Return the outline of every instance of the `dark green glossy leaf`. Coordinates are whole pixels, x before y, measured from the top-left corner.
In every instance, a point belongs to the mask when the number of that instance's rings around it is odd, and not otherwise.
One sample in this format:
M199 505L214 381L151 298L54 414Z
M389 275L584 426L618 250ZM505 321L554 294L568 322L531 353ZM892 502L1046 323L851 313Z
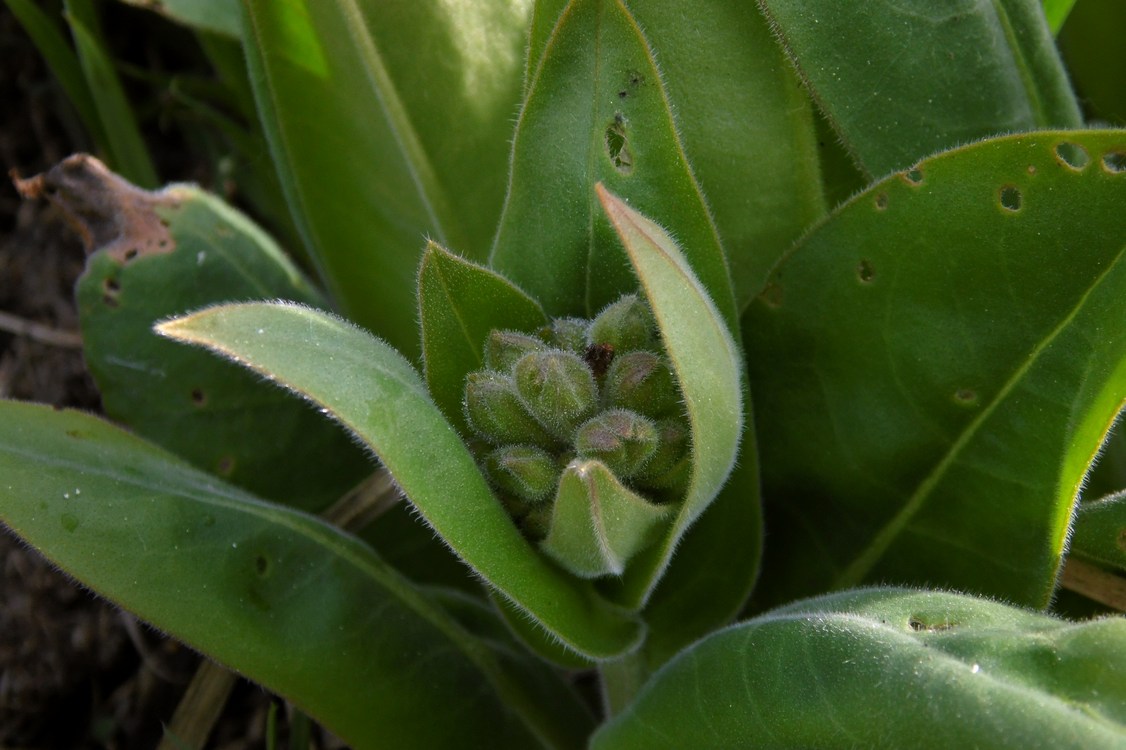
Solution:
M90 0L65 0L66 17L74 40L78 58L102 125L101 132L105 135L111 166L132 182L146 188L155 188L159 181L133 112L114 66L114 60L105 48L95 7Z
M372 0L246 0L244 39L262 121L290 205L308 247L337 302L350 317L388 339L397 348L411 356L419 351L415 314L415 277L426 236L473 258L483 258L492 239L503 198L512 117L518 107L527 5L518 2L453 4L431 0L407 3Z
M161 324L157 330L170 338L200 345L230 358L309 398L350 430L375 452L423 518L470 567L570 648L593 658L609 658L634 647L642 636L641 626L633 617L601 601L590 587L551 565L518 531L505 510L491 493L466 446L429 397L421 378L400 354L362 330L325 313L292 305L250 303L216 307Z
M655 62L655 53L624 3L595 0L572 0L547 38L543 54L528 84L527 96L516 130L509 190L490 264L541 302L548 314L590 316L636 286L618 241L599 210L592 189L599 180L638 210L660 219L679 240L694 271L733 330L735 326L733 293L718 235L677 133L668 95Z
M660 543L643 552L614 587L620 589L614 596L634 608L644 603L665 570L681 537L714 500L731 473L743 431L742 367L739 352L718 310L682 252L665 231L598 184L597 194L625 249L653 313L682 396L691 429L692 459L692 479L678 514ZM751 462L757 457L752 444L748 444L745 458ZM758 503L757 495L745 499L748 503Z
M1116 0L1083 0L1074 8L1060 34L1058 41L1074 85L1083 103L1085 113L1091 118L1109 122L1119 127L1126 125L1126 87L1122 86L1122 71L1126 69L1126 45L1120 44L1122 28L1126 28L1126 4Z
M1058 35L1061 29L1064 25L1071 11L1075 4L1076 0L1041 0L1044 12L1049 28L1053 35Z
M761 443L771 545L764 580L774 600L864 581L921 582L982 592L1037 607L1046 605L1053 589L1074 501L1085 473L1126 395L1126 329L1114 323L1126 316L1126 174L1121 167L1126 141L1123 131L1040 132L994 139L941 154L858 195L810 234L777 269L745 320L748 359Z
M907 168L923 156L987 136L1046 127L1078 127L1081 123L1080 114L1038 0L1004 0L987 4L968 0L940 3L929 0L881 0L859 3L826 3L809 0L759 0L781 42L818 103L861 168L871 177L881 177L892 171Z
M431 241L424 253L418 279L418 295L425 377L431 395L449 421L456 425L463 434L467 434L462 406L467 373L484 368L483 347L489 332L495 329L531 332L547 323L547 318L537 303L498 274L457 256Z
M458 626L445 612L360 543L315 518L263 502L189 466L157 448L88 415L5 401L0 407L0 520L80 581L163 630L286 697L355 747L480 747L579 746L585 726L573 718L581 713L568 689L528 663L510 669L514 654L500 656ZM550 698L564 707L558 720L537 704Z
M77 155L27 183L52 200L81 225L91 253L76 288L87 365L96 381L108 416L194 463L262 496L309 510L319 510L372 470L370 460L347 437L311 409L232 364L158 338L151 330L155 321L220 301L285 298L323 306L320 296L266 235L245 217L194 186L178 185L157 193L141 191L110 172L92 157Z
M1096 500L1083 503L1078 507L1074 521L1074 528L1069 547L1069 554L1100 563L1126 573L1126 492Z
M1014 747L1058 750L1121 746L1126 737L1126 619L1114 618L1076 624L957 594L874 588L803 601L710 636L671 661L643 689L635 703L600 729L591 745L594 750L775 747Z

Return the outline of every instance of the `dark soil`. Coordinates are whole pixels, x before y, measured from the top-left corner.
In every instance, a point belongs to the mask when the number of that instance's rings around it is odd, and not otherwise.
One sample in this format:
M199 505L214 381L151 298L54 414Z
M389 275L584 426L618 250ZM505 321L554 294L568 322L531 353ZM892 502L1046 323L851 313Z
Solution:
M0 748L109 748L155 748L199 661L199 656L81 588L0 526ZM72 287L84 263L82 246L57 211L46 203L22 202L10 183L0 178L0 397L99 411L99 395L83 364ZM43 171L73 152L90 146L62 92L6 6L0 3L0 165L26 177ZM219 748L262 747L270 696L245 682L238 684L208 746ZM171 145L165 159L154 153L163 171L171 168L174 178L200 178Z

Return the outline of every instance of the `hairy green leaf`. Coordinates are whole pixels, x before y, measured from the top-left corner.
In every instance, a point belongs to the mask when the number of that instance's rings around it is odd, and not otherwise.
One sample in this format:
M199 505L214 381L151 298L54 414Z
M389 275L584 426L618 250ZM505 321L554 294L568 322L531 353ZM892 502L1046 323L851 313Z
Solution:
M537 303L501 276L451 253L432 241L424 253L418 279L418 299L425 377L431 396L446 416L463 434L467 434L462 405L467 373L484 368L483 349L488 334L494 329L532 332L547 323L547 318Z
M106 414L152 441L254 493L308 510L320 510L371 471L370 461L346 436L307 407L242 369L207 354L160 339L151 331L154 321L221 301L284 298L324 306L318 293L261 230L217 198L189 185L175 185L157 193L138 190L87 155L73 155L44 174L21 182L25 194L47 196L80 227L90 255L75 288L87 365L99 388Z
M599 184L596 189L603 207L620 238L655 317L685 405L691 429L692 479L685 498L664 540L641 555L627 570L616 595L631 607L643 604L667 567L680 538L713 501L732 471L743 428L742 370L739 353L719 311L682 253L666 232ZM753 444L747 444L745 456L749 462L757 459ZM743 498L746 503L757 503L757 496Z
M1076 624L957 594L873 588L800 602L707 637L672 661L647 684L632 705L601 728L592 744L594 750L773 747L1010 747L1078 750L1121 746L1126 739L1126 619L1114 618Z
M426 2L390 3L377 0L246 0L244 38L259 110L292 212L310 251L336 300L347 314L410 355L419 352L415 314L415 275L426 236L470 257L483 258L492 239L503 196L512 119L520 96L520 63L528 11L527 2L471 3Z
M730 327L735 328L735 302L719 237L676 130L671 105L655 59L655 53L629 9L620 1L574 0L568 4L550 34L527 88L527 97L517 125L508 193L490 264L541 302L548 314L590 316L636 285L617 239L600 212L591 188L600 180L638 210L667 222L669 231L678 238L694 270Z
M311 516L265 503L100 420L75 412L5 401L0 404L0 520L83 583L160 628L294 702L354 746L447 747L578 747L586 730L581 706L568 688L535 665L493 651L462 629L440 608L359 542ZM546 700L561 707L558 718L540 708ZM433 721L436 710L447 720Z
M874 581L926 583L978 591L1032 606L1045 606L1052 592L1074 502L1084 476L1126 396L1126 329L1113 323L1126 316L1126 131L1029 133L990 140L941 154L858 195L817 228L781 263L744 321L757 428L771 439L761 444L772 538L764 581L775 598Z
M1070 541L1069 554L1100 563L1126 573L1126 491L1100 499L1083 503L1078 507L1074 521L1074 531Z
M881 177L894 170L905 169L924 156L987 136L1046 127L1078 127L1082 120L1038 0L1002 0L985 4L972 0L938 3L927 0L880 0L858 3L827 3L810 0L758 0L813 97L859 165L871 177Z
M593 658L606 658L633 648L642 635L638 621L601 601L591 588L551 565L521 536L505 510L491 493L466 446L429 397L421 378L400 354L362 330L325 313L292 305L250 303L216 307L161 324L158 332L173 339L198 344L234 360L309 398L363 440L377 455L421 515L469 566L569 647Z

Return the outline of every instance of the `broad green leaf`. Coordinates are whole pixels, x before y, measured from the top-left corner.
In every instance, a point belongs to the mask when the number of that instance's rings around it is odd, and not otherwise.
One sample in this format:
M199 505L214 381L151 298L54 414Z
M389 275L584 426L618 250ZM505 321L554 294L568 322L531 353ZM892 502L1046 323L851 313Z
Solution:
M547 536L541 543L541 549L565 569L583 578L595 578L606 575L620 576L631 558L641 549L655 542L661 531L661 524L670 514L671 508L654 504L625 487L602 462L576 459L564 471L560 479L558 491L552 505L552 522Z
M472 258L483 258L491 242L502 202L513 115L518 108L522 54L529 8L526 0L491 3L385 2L378 0L245 0L244 39L262 121L290 206L310 252L338 303L347 314L410 355L419 351L415 314L415 280L420 254L427 236Z
M156 3L151 0L119 0L122 2L155 11L177 22L191 27L195 30L220 34L231 37L238 37L241 31L240 22L241 10L239 0L160 0Z
M591 746L595 750L774 747L1014 747L1058 750L1121 747L1126 736L1126 619L1112 618L1076 624L987 601L949 593L874 588L804 601L711 635L673 660L644 687L636 702L601 728Z
M1071 11L1075 4L1076 0L1041 0L1045 16L1050 30L1053 35L1058 35L1061 29L1064 25Z
M324 306L320 296L259 228L215 197L189 185L175 185L156 193L137 189L88 156L78 154L23 184L26 191L47 196L80 227L91 255L75 287L87 365L101 392L103 407L111 418L195 464L255 493L308 510L319 510L372 470L369 459L346 436L312 410L235 365L158 338L151 329L155 321L222 301L283 298Z
M1100 499L1083 503L1078 507L1074 521L1074 528L1069 547L1069 555L1091 560L1116 569L1121 572L1126 572L1126 491Z
M772 539L764 578L771 600L869 581L941 585L984 593L1032 606L1046 606L1054 585L1073 506L1085 473L1126 397L1126 330L1115 323L1126 315L1126 171L1126 131L1074 131L1008 136L952 150L873 186L835 212L784 259L744 321L757 429L771 438L760 445Z
M817 103L868 177L882 177L893 170L906 169L923 156L991 135L1049 127L1078 127L1082 120L1038 0L1005 0L989 3L966 0L938 3L927 0L878 0L860 3L827 3L810 0L758 0L780 40Z
M495 653L456 624L442 609L356 540L310 516L261 501L104 422L85 414L5 401L0 406L0 520L84 584L177 638L289 699L355 747L480 747L579 746L584 729L573 694L543 671L529 675L530 666L508 667L517 657ZM546 695L563 706L558 721L533 701Z
M739 309L744 309L764 283L770 268L806 228L826 212L818 160L818 147L810 101L781 50L773 43L767 23L753 3L742 0L699 0L687 5L681 0L628 2L656 55L687 158L707 200L726 253ZM672 222L672 215L653 214L658 220Z
M770 267L805 228L825 212L818 160L818 145L810 103L785 56L772 39L767 24L754 4L737 0L700 0L687 5L679 0L648 0L621 3L633 14L655 56L686 157L705 194L726 253L739 309L743 309L759 290ZM566 1L536 2L529 55L529 71L537 66ZM652 214L664 222L674 214Z
M333 316L293 305L250 303L215 307L161 324L157 330L170 338L207 347L312 400L361 439L379 457L405 495L440 536L479 575L574 650L594 658L606 658L633 648L642 635L638 621L601 601L591 587L562 572L542 557L520 533L489 489L468 450L430 398L420 377L402 356L381 341Z
M743 403L741 357L719 311L680 250L666 232L599 184L596 189L600 202L620 238L655 317L685 405L691 429L693 475L686 496L664 540L641 554L627 569L614 596L632 607L643 605L667 566L681 537L714 500L732 471L742 432ZM746 460L754 461L756 456L752 442L746 446ZM757 495L745 498L747 503L757 503Z
M424 252L418 280L418 299L425 378L431 396L449 420L464 434L468 434L462 407L466 374L484 368L483 347L489 332L495 329L523 331L533 331L547 323L547 318L537 303L498 274L455 255L431 241Z
M34 43L37 50L60 84L68 99L75 108L89 136L100 150L108 152L108 140L93 96L87 85L81 65L76 54L53 19L32 0L5 0L6 5L14 17L18 20Z
M134 183L147 188L156 187L159 181L133 112L114 67L114 62L104 45L96 12L91 0L65 0L66 17L74 40L78 58L97 111L108 146L108 155L113 168Z
M508 195L490 261L492 266L537 299L551 316L575 315L589 317L636 285L613 231L603 217L591 189L599 180L638 210L662 220L680 242L694 270L732 330L735 326L733 293L717 231L678 137L668 96L651 47L636 20L621 1L573 0L565 9L546 42L544 51L527 87L527 97L516 128Z

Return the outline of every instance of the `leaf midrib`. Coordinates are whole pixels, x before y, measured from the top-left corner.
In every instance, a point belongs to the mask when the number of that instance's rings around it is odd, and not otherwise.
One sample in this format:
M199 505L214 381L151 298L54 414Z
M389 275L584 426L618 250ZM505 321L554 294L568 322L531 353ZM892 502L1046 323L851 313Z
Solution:
M1072 307L1046 336L1038 342L994 397L963 430L932 470L919 484L914 492L896 515L877 532L863 552L850 563L837 577L832 588L836 590L854 587L863 580L923 507L959 457L963 449L975 438L982 427L1013 392L1043 354L1072 323L1086 305L1089 298L1116 269L1126 253L1126 245L1095 279Z

